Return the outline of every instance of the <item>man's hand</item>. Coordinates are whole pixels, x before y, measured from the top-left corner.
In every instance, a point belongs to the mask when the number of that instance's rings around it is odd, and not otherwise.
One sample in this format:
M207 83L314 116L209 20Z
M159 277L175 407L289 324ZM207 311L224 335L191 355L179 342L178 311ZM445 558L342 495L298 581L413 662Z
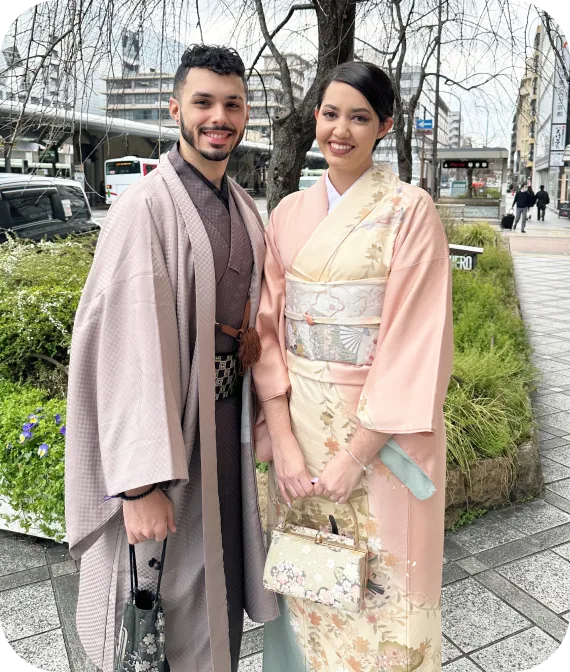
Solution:
M290 505L291 499L309 497L314 496L314 490L303 454L293 434L289 431L284 433L276 440L272 439L273 458L280 490L286 502Z
M345 504L363 476L363 472L361 467L346 451L342 450L329 461L315 484L314 489L316 496L327 496L333 502L340 504Z
M161 542L166 538L168 532L176 532L172 501L160 490L156 490L149 495L139 500L123 501L123 516L129 544L136 544L151 539ZM147 486L124 493L130 496L136 495L148 490Z

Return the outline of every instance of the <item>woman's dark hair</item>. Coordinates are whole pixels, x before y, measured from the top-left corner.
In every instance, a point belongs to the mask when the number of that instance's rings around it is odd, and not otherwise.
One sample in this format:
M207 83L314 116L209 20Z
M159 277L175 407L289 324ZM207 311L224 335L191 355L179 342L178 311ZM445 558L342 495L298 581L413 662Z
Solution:
M335 67L323 81L319 88L317 96L317 108L321 107L324 96L327 89L333 81L345 83L358 90L366 99L379 118L380 122L384 123L387 119L393 116L394 94L392 83L389 77L382 69L370 62L354 61L341 64ZM375 150L379 142L378 139L374 146Z
M188 47L183 54L174 78L173 95L179 100L189 70L193 68L201 68L209 70L219 75L237 75L242 79L247 94L247 87L245 79L245 66L240 56L234 49L217 46L211 46L200 44L195 44Z

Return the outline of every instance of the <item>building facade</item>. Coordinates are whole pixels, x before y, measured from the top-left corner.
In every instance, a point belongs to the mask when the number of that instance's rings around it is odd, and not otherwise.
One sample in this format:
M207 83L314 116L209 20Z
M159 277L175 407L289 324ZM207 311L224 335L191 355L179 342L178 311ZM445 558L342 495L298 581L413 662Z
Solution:
M270 142L272 138L272 119L285 109L285 98L282 88L280 68L272 55L263 56L263 65L261 69L253 72L248 81L248 87L249 101L251 105L250 121L247 127L245 139L254 142ZM310 63L297 54L283 54L287 61L289 68L295 103L300 103L304 96L307 84L305 75L310 68Z
M568 108L569 85L555 51L564 58L567 68L570 68L570 57L563 37L552 34L554 49L544 27L539 25L536 32L535 45L536 86L532 93L536 92L536 132L535 153L532 180L533 189L537 190L543 184L550 195L551 205L558 207L560 202L569 200L568 177L564 170L563 154L568 141Z

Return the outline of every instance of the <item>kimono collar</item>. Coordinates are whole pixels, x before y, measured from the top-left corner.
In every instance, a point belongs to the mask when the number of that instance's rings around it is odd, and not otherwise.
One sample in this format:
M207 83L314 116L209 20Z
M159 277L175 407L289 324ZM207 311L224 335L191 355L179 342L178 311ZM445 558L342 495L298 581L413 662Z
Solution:
M328 213L332 212L333 210L340 202L354 187L369 171L376 167L374 165L366 171L363 174L352 186L342 195L338 192L332 183L329 177L329 173L328 169L325 175L328 201Z

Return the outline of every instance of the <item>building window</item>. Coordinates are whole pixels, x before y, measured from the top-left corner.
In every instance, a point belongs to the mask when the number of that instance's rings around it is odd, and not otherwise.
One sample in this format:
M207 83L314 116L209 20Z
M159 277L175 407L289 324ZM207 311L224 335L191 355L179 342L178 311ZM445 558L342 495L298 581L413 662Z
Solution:
M7 65L11 67L17 64L20 60L20 55L18 50L15 45L10 47L6 47L3 51L3 54L6 61Z

